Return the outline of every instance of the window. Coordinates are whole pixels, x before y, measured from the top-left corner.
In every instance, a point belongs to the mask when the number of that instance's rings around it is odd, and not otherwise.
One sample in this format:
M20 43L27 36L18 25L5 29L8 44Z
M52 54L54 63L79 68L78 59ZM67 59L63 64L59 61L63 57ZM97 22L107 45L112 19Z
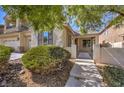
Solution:
M104 34L105 35L107 36L108 35L108 31L105 31Z
M68 35L68 47L71 47L71 35Z
M43 32L43 38L44 42L43 40L45 46L46 45L48 44L48 32Z
M11 23L7 24L6 30L7 29L8 29L16 27L16 24L12 23L14 24Z
M92 43L91 45L91 40L84 40L82 41L83 43L83 47L91 47Z

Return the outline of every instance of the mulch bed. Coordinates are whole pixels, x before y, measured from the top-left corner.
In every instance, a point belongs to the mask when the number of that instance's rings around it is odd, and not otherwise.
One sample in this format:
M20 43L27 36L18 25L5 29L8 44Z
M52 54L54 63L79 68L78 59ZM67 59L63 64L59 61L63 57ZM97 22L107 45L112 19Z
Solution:
M67 62L67 63L64 67L63 69L53 72L47 75L34 74L34 73L32 74L29 70L25 69L21 63L21 61L19 60L16 60L9 62L9 64L8 68L5 73L0 75L0 86L3 87L64 87L67 80L69 76L70 71L73 66L73 62L69 62L71 61Z

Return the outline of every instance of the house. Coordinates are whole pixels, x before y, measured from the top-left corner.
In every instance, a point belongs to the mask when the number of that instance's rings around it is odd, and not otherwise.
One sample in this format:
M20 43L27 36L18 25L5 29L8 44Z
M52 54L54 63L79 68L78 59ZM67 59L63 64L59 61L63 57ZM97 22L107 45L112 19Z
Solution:
M41 45L53 45L62 47L69 51L70 51L71 55L72 53L72 58L76 58L80 52L87 52L92 55L93 48L93 44L99 43L98 42L98 34L88 34L82 35L72 30L72 28L67 23L63 24L64 29L62 30L55 28L53 31L47 32L47 36L44 36L44 33L38 33L32 29L24 19L17 19L15 20L11 19L11 17L7 15L5 18L5 22L3 34L0 35L0 44L12 47L14 48L16 52L22 52L26 51L32 47L35 47Z
M38 33L35 31L30 27L25 19L21 20L23 19L14 19L16 20L12 19L8 14L6 17L5 15L5 23L3 29L5 29L1 31L3 31L0 35L0 44L3 45L9 46L14 48L16 52L22 52L26 51L32 47L35 47L41 45L53 45L62 47L66 48L71 47L71 44L72 40L71 42L72 38L78 33L72 31L71 27L67 24L65 24L63 25L64 29L62 32L61 30L56 28L52 31L48 32L47 39L47 40L46 42L44 36L45 38L43 31L42 33Z
M30 39L31 33L31 32L28 28L28 27L23 24L26 23L22 20L19 21L19 19L13 20L7 15L5 18L5 20L4 29L2 34L0 34L0 44L12 47L16 50L15 51L19 52L21 51L25 51L30 48L30 44L31 38ZM24 22L21 22L22 21Z
M99 33L99 44L103 44L104 43L108 44L108 46L122 48L124 47L124 24L120 25L116 25L109 27L109 26L104 29L104 30Z
M90 54L92 57L93 53L93 45L98 44L102 44L103 46L106 42L107 43L111 46L116 47L121 47L123 46L119 44L117 43L120 42L122 43L124 39L124 29L123 31L124 26L122 24L122 26L118 28L114 26L110 27L106 27L103 31L94 33L81 34L75 31L71 28L69 24L66 23L62 25L64 29L62 30L55 28L53 31L47 32L47 35L44 34L44 32L40 33L38 33L31 28L25 19L21 20L22 19L18 19L14 20L10 18L12 17L7 16L6 15L5 20L4 30L2 34L0 34L0 44L6 45L14 48L16 52L21 52L26 51L32 47L35 47L41 45L53 45L62 47L69 51L72 55L72 58L77 58L80 53L82 52L86 52Z

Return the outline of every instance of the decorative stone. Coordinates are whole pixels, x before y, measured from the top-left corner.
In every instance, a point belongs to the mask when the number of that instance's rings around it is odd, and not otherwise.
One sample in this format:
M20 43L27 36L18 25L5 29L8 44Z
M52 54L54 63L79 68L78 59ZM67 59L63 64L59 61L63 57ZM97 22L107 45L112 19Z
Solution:
M22 70L18 73L20 74L24 74L25 72L25 70Z
M3 80L1 84L1 86L6 86L7 83L6 80Z
M0 78L0 82L3 80L1 76Z

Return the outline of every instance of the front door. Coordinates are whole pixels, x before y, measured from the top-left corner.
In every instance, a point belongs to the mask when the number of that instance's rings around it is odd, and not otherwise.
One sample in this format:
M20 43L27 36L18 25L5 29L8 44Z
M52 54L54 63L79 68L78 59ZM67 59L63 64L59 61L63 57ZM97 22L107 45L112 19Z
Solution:
M79 49L83 52L91 52L92 50L92 40L90 39L82 39L81 42L81 49Z

